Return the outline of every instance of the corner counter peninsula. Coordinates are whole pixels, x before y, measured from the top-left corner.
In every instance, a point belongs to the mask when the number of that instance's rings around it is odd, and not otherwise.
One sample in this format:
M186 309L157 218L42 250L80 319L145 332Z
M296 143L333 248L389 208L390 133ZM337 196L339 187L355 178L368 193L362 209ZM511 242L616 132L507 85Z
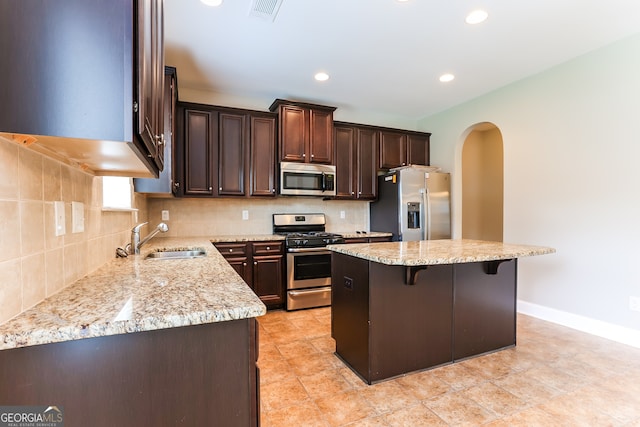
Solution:
M361 377L370 384L407 373L454 362L474 356L514 346L516 342L516 314L517 258L554 253L554 248L472 240L431 240L423 241L329 245L332 252L332 335L336 342L336 353Z

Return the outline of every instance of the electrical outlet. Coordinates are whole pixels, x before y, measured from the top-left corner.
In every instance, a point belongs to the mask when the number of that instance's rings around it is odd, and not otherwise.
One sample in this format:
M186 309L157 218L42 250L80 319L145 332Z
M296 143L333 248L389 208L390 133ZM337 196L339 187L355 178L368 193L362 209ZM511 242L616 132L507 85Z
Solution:
M630 296L629 299L629 309L632 311L640 312L640 297L636 296Z
M345 219L346 217L345 211L343 210L341 210L340 213L340 217L341 219Z
M349 277L345 276L344 277L344 286L346 289L353 290L353 279Z
M55 236L61 236L66 234L65 215L65 207L63 201L54 201L54 216Z
M162 221L168 221L170 218L169 211L167 210L162 210L161 213L161 217Z
M249 214L248 210L242 210L242 220L248 220L249 218Z
M72 208L72 233L79 233L84 231L84 204L80 202L71 202Z

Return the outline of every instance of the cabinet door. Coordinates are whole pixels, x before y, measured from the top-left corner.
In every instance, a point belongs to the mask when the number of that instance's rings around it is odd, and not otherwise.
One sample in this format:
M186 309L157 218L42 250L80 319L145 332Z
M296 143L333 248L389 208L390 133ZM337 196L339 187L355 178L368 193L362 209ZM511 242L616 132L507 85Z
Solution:
M251 283L252 281L252 267L247 257L243 257L241 258L225 258L226 260L250 287L252 287Z
M162 96L161 83L163 78L164 68L162 52L162 23L159 19L162 15L162 2L157 0L142 0L138 2L137 13L138 42L136 51L138 80L137 91L137 131L151 157L157 164L162 162L158 145L162 129Z
M153 32L153 40L154 44L153 55L153 69L155 72L154 85L155 89L153 94L154 102L156 106L156 138L158 149L158 156L155 162L161 172L164 168L164 149L166 136L164 126L164 107L165 103L164 98L164 82L165 76L164 53L164 15L163 0L153 0L153 15L154 19Z
M216 143L218 119L218 114L214 112L186 109L184 119L184 190L184 196L213 196L214 180L213 167L217 162Z
M333 159L333 113L329 111L317 110L311 109L309 113L310 123L309 147L306 162L331 164Z
M244 179L245 171L245 148L247 144L246 131L246 116L243 114L219 113L218 165L218 195L226 195L241 196L245 195Z
M266 305L271 306L282 304L284 303L284 289L283 285L284 257L282 254L275 256L253 256L253 287L254 291Z
M380 158L379 167L383 169L388 169L406 165L406 150L407 138L406 134L402 133L382 130L381 134L380 149Z
M429 135L413 135L409 134L407 141L407 160L408 164L423 165L429 165L430 160L429 157Z
M305 148L309 133L307 116L308 110L295 106L282 106L280 110L280 122L281 126L280 133L280 161L305 162Z
M275 197L276 193L276 149L275 145L276 129L276 121L275 117L264 117L252 115L250 119L250 156L251 156L250 179L251 184L250 191L250 196L264 196Z
M355 151L354 147L356 135L356 130L352 127L335 126L334 132L335 138L335 155L336 177L336 198L351 199L355 197L354 179L355 173L355 165L356 161L354 157Z
M357 164L356 170L357 188L356 199L376 199L377 195L377 165L378 161L377 154L377 150L379 143L379 131L368 129L358 129L357 150L356 160Z

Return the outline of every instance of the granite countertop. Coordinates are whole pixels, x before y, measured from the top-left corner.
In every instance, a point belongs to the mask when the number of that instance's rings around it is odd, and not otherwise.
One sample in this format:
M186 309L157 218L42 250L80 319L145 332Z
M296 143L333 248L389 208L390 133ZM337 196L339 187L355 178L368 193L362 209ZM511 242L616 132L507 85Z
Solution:
M236 242L259 241L271 241L286 240L284 235L271 234L249 235L243 235L239 234L237 235L217 235L209 238L210 241L214 243L227 242ZM330 231L333 233L342 235L345 238L356 238L379 237L388 237L392 236L392 233L371 231L358 233L357 231L335 231L337 232Z
M285 235L270 234L248 235L243 235L239 234L237 235L217 235L209 238L208 240L213 243L228 242L237 242L260 241L274 241L285 240Z
M555 249L547 247L462 239L464 240L432 240L400 242L366 243L335 245L329 245L327 248L335 252L353 256L367 260L389 265L397 265L408 266L465 263L498 260L524 257L554 253Z
M266 307L243 280L224 259L207 238L164 238L156 237L143 247L140 255L131 255L126 258L116 258L92 273L16 317L0 325L0 350L86 338L170 328L261 316L266 313ZM147 254L165 249L197 249L205 249L207 256L202 258L169 260L143 259Z
M387 237L391 237L393 233L385 232L380 232L372 231L362 232L358 233L357 231L345 231L341 232L339 231L335 234L339 234L346 238L366 238Z

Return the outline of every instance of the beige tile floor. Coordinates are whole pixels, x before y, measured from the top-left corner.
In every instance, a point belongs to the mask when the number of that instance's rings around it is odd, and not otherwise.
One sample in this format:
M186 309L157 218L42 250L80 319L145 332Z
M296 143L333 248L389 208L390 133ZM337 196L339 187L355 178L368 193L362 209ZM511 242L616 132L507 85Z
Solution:
M292 312L276 311L259 318L260 340L259 364L261 376L261 418L263 427L362 426L620 426L640 427L640 350L527 316L518 315L518 343L517 347L434 369L408 375L369 386L360 379L334 355L335 343L330 335L330 307Z

